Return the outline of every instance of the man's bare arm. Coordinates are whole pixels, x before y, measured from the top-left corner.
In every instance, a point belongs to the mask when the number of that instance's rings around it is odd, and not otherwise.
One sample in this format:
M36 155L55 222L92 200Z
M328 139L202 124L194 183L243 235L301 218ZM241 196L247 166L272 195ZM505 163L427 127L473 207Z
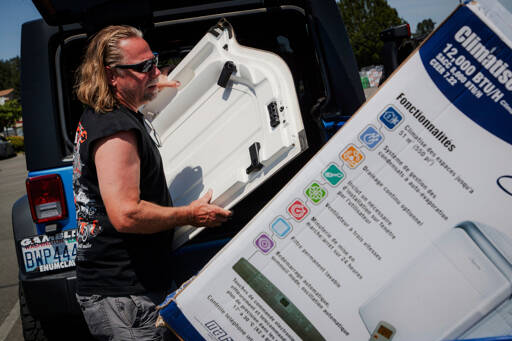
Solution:
M133 131L123 131L98 141L93 151L101 196L112 224L119 232L132 233L155 233L183 225L206 226L218 226L230 216L231 212L209 203L212 195L211 191L187 206L177 207L164 207L140 199L140 160L137 149L137 140Z

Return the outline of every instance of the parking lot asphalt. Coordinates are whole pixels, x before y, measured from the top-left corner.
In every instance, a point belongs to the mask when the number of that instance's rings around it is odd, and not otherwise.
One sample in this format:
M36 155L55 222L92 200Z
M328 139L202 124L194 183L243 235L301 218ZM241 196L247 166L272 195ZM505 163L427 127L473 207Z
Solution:
M14 245L12 228L11 211L12 206L16 200L25 194L25 181L27 173L24 154L19 154L15 157L4 159L0 159L0 267L1 271L0 282L0 341L8 340L19 341L23 340L21 324L19 313L18 290L18 268Z

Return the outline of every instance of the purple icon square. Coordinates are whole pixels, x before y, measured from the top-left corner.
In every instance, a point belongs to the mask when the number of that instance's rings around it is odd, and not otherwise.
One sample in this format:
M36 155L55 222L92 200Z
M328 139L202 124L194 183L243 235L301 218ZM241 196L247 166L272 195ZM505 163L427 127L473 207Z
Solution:
M255 245L262 253L266 254L270 252L273 248L275 244L273 240L265 233L261 233L254 241Z

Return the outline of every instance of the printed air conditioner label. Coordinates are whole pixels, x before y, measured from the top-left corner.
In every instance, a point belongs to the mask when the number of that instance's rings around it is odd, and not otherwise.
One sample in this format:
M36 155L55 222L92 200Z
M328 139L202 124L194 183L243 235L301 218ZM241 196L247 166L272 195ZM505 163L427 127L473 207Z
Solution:
M512 115L507 108L512 102L512 56L509 45L483 21L477 5L461 6L441 27L393 76L294 178L208 265L176 298L176 304L189 323L205 340L218 340L219 334L227 340L361 340L436 340L461 338L469 329L483 326L485 336L505 335L505 331L492 328L493 323L480 324L483 316L503 308L512 293L512 229L512 200L510 183L512 178ZM179 332L180 325L170 325Z

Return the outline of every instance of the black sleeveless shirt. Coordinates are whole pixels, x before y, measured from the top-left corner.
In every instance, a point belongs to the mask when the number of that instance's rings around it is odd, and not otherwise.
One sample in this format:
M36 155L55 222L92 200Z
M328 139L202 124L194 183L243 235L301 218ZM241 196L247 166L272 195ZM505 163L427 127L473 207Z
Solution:
M100 194L95 164L92 153L94 144L99 139L110 136L121 131L131 131L135 132L140 160L140 199L164 206L171 206L172 202L167 187L161 157L156 144L147 131L142 114L122 106L111 112L99 113L88 107L83 113L76 132L73 168L73 184L78 227L77 240L78 244L76 261L77 267L77 294L82 295L91 295L95 294L113 296L136 294L145 292L166 290L170 288L172 279L171 255L172 230L153 234L140 234L120 233L113 226L108 217Z

